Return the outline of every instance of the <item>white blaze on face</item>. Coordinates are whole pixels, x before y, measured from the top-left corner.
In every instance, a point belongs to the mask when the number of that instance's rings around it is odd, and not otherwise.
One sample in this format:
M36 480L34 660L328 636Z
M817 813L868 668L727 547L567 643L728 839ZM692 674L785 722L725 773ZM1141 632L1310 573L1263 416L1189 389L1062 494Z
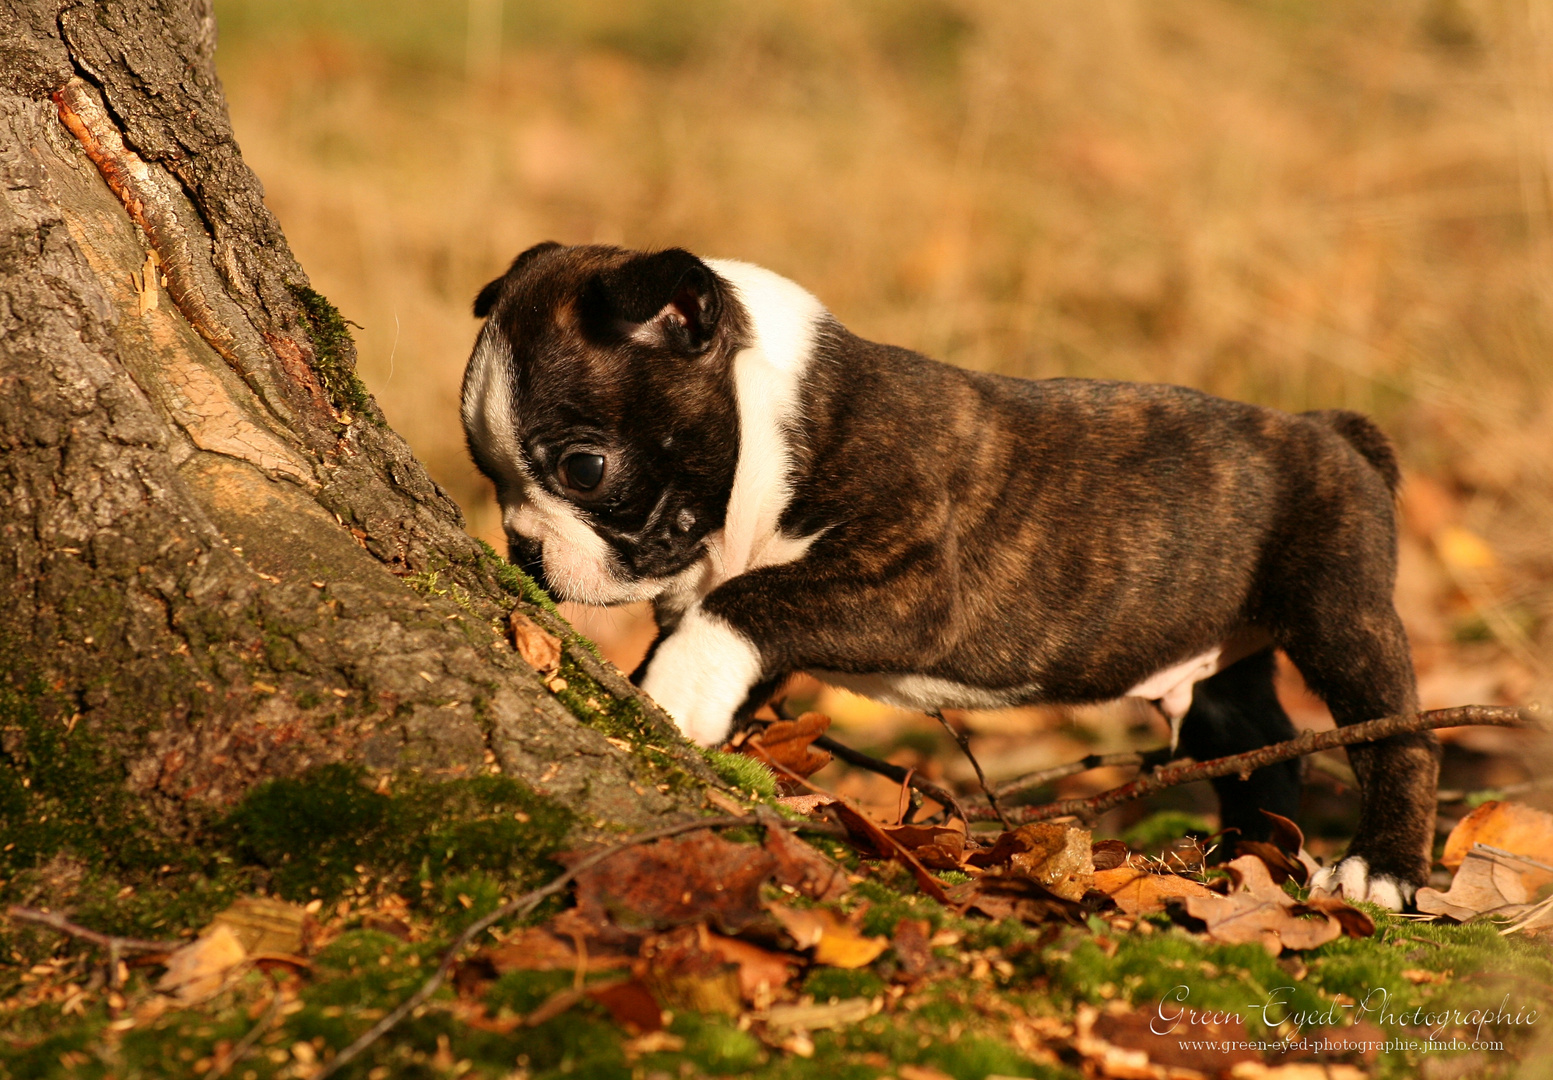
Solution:
M488 322L479 338L465 378L461 412L466 431L485 459L499 470L498 491L506 531L539 544L546 578L560 598L598 605L625 603L652 597L662 586L654 582L627 580L614 552L571 503L550 493L535 481L530 463L517 439L510 348L497 326Z

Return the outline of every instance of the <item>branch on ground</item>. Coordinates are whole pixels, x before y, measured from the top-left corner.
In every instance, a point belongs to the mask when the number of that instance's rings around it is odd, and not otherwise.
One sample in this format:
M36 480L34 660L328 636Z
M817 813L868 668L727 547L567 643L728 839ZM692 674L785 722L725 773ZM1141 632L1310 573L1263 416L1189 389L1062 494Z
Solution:
M1465 726L1541 727L1543 722L1533 709L1478 706L1461 707L1388 717L1324 732L1306 731L1295 739L1262 747L1257 750L1199 763L1186 760L1170 763L1115 788L1087 798L1072 798L1013 810L1009 814L1020 824L1072 815L1088 821L1119 805L1181 784L1233 775L1246 779L1259 768L1325 750L1439 728ZM997 820L991 807L973 806L966 809L971 820ZM1024 777L1000 788L1002 794L1015 786L1026 787Z

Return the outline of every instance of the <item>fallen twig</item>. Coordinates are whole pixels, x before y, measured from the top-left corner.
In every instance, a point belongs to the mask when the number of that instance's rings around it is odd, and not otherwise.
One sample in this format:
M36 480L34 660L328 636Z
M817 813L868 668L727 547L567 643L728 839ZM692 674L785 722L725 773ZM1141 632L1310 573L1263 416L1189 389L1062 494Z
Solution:
M827 808L844 819L848 814L854 819L857 826L867 832L870 840L883 854L893 850L893 857L904 864L924 893L948 907L951 903L942 883L932 875L910 850L895 839L848 799L836 793L824 791L778 762L769 762L770 767L813 792L829 796L834 801Z
M117 990L119 983L119 960L124 953L170 953L188 943L183 941L156 941L105 934L77 924L56 913L12 905L7 910L7 915L13 920L43 925L72 937L91 943L107 951L108 981L110 987Z
M1445 727L1475 725L1517 727L1535 726L1541 721L1532 709L1477 706L1461 707L1388 717L1324 732L1308 731L1291 740L1262 747L1257 750L1199 763L1184 762L1171 764L1092 797L1069 799L1014 810L1014 818L1023 823L1070 815L1089 820L1114 807L1180 784L1238 774L1244 777L1265 766L1328 749L1379 740L1394 736ZM995 816L990 808L972 807L969 812L973 820L991 820Z
M1553 787L1553 777L1542 777L1514 784L1497 786L1473 791L1461 790L1442 790L1437 793L1437 801L1444 804L1465 802L1475 795L1491 796L1496 798L1527 793L1549 787Z
M928 711L928 715L936 719L950 734L974 769L979 784L988 801L990 808L1005 828L1014 828L1013 824L998 803L994 788L988 783L984 771L969 745L969 733L952 725L940 710Z
M18 906L11 906L7 910L8 917L20 921L41 924L71 936L108 949L117 949L120 953L131 952L158 953L174 951L188 943L180 940L155 941L105 934L71 922L60 914Z
M260 1018L238 1043L232 1046L206 1076L206 1080L219 1080L250 1052L257 1043L270 1029L281 1014L285 1001L277 985L270 1004Z
M1123 752L1108 754L1092 754L1074 762L1041 770L1018 777L996 786L997 795L1004 798L1083 772L1103 767L1136 766L1144 764L1146 755L1136 752Z
M969 821L962 805L957 797L946 789L927 780L909 768L895 765L846 745L827 735L821 735L814 740L812 744L832 753L853 766L884 776L897 783L904 783L942 805L948 813Z
M436 970L413 994L337 1055L322 1069L313 1075L313 1080L325 1080L360 1055L432 996L443 983L463 950L488 929L503 919L526 914L544 900L562 891L579 873L633 846L687 832L710 828L731 827L751 824L747 818L727 815L682 822L637 834L630 839L595 852L583 858L548 884L523 895L503 905L466 928L446 951Z

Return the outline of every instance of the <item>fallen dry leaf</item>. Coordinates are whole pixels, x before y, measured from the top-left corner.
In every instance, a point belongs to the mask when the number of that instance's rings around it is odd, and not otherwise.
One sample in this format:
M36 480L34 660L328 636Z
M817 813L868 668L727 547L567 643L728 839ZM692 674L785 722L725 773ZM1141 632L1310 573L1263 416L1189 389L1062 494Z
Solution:
M1168 901L1185 897L1215 895L1205 886L1191 879L1176 874L1154 874L1134 867L1122 866L1108 870L1097 870L1093 876L1093 888L1110 896L1124 913L1134 916L1159 914L1165 912Z
M1117 839L1108 839L1094 842L1091 849L1091 860L1095 871L1110 870L1123 866L1127 863L1130 853L1128 846L1125 842Z
M561 639L542 628L528 616L516 609L508 616L513 645L523 660L542 675L553 676L558 672L562 653Z
M587 988L586 995L601 1005L609 1012L612 1019L630 1034L645 1034L663 1029L663 1015L656 999L646 985L634 979Z
M878 1001L865 998L850 998L827 1004L793 1004L775 1005L754 1017L771 1028L808 1031L840 1027L863 1020L877 1012L880 1006Z
M1242 856L1224 865L1234 884L1227 894L1185 898L1179 902L1181 910L1203 923L1202 932L1212 939L1227 943L1259 943L1273 956L1285 948L1300 950L1318 947L1347 932L1362 937L1368 920L1341 919L1330 913L1331 901L1305 905L1288 896L1272 879L1265 862L1254 856Z
M226 924L216 923L199 937L171 953L166 962L166 971L156 985L158 990L173 997L182 1005L190 1005L206 1000L219 992L229 974L246 960L247 953L237 935Z
M1537 866L1528 867L1513 854L1477 843L1466 853L1447 893L1426 886L1418 890L1414 902L1422 913L1448 917L1462 923L1485 913L1496 913L1512 916L1522 914L1531 895L1527 887L1528 876L1540 876Z
M831 812L835 814L862 851L872 851L901 862L909 869L919 888L927 895L944 904L952 903L942 883L935 877L905 848L893 841L881 827L845 801L838 800L831 807Z
M1280 885L1291 878L1302 886L1308 883L1310 874L1306 866L1298 859L1297 854L1291 854L1273 843L1261 841L1238 841L1235 846L1236 856L1253 856L1259 858L1267 868L1273 881Z
M1063 899L1075 901L1080 900L1090 886L1094 871L1090 830L1076 825L1037 822L1003 833L989 850L967 856L966 863L980 867L1006 866L1005 876L1014 875L1029 878Z
M684 1049L685 1043L683 1038L659 1029L623 1043L628 1060L644 1054L677 1052Z
M831 901L839 898L848 888L846 872L786 829L774 813L763 811L759 816L766 829L764 848L776 861L775 880L780 885L789 885L805 896L819 901Z
M1373 933L1373 924L1361 915L1337 917L1336 910L1350 908L1337 898L1321 898L1309 905L1295 900L1275 884L1264 861L1254 856L1242 856L1222 866L1234 883L1228 894L1184 898L1178 903L1189 916L1205 923L1202 932L1214 940L1226 943L1260 943L1272 956L1284 949L1304 950L1320 946L1346 933L1356 937Z
M775 994L784 988L798 962L795 958L768 950L740 939L721 936L702 929L702 935L699 943L702 949L724 962L737 965L740 992L745 1001L758 1006L768 1005Z
M901 825L897 826L883 826L882 831L894 841L907 850L926 867L942 870L958 870L963 868L966 848L967 838L962 830L940 826Z
M811 743L829 728L832 719L818 712L808 712L793 720L778 720L753 733L733 750L764 762L775 769L780 783L786 779L786 772L804 779L825 767L833 758L829 752L812 747Z
M607 921L620 928L631 931L677 926L708 919L730 934L738 932L761 915L760 888L776 871L777 859L762 848L731 842L707 830L626 849L581 872L576 879L577 909L582 918L602 925ZM560 857L563 862L574 861L584 853L568 853Z
M242 897L213 918L211 926L222 925L232 931L247 953L297 954L302 952L308 915L302 906L266 897Z
M1521 867L1528 895L1553 881L1553 815L1518 803L1492 801L1484 803L1455 826L1447 840L1441 859L1443 865L1454 870L1460 866L1475 845L1482 845L1518 855L1533 861Z
M814 948L814 962L840 968L859 968L871 963L890 945L886 938L863 936L854 925L825 908L798 909L774 904L768 908L792 937L799 949Z
M1084 922L1084 911L1079 903L1057 896L1038 882L1026 877L988 873L953 890L951 894L952 901L964 911L978 911L992 919L1015 918L1032 925L1061 920L1078 926Z
M1302 914L1308 911L1318 912L1336 920L1347 937L1357 938L1374 936L1375 926L1373 919L1362 910L1349 904L1340 897L1323 894L1313 894L1293 909Z

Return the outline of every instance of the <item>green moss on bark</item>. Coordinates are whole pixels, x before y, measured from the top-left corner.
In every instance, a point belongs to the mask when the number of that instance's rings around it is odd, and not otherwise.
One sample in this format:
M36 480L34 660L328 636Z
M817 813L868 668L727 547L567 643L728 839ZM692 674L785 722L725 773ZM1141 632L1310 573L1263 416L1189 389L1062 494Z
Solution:
M337 411L352 418L363 417L373 418L370 394L355 372L355 346L346 321L336 308L323 296L307 286L291 285L291 291L304 315L314 354L313 367Z
M91 730L75 722L78 716L71 701L35 679L23 685L0 681L0 838L0 876L9 879L60 859L79 861L83 866L111 865L128 873L137 873L181 857L184 849L164 838L126 788L122 770L106 763L112 759Z

